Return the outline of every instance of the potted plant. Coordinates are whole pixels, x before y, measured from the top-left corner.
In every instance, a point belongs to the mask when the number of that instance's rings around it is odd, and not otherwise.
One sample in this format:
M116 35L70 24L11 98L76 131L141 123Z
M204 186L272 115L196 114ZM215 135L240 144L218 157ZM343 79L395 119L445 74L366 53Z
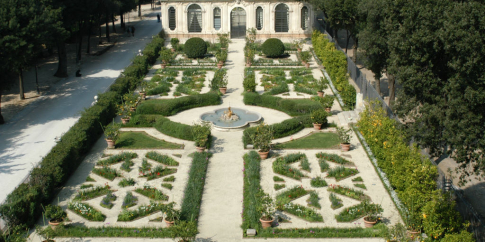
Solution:
M387 240L385 241L396 242L409 242L413 241L407 236L406 228L403 224L399 223L395 225L390 227L389 228L386 232L384 238Z
M272 127L268 125L264 124L264 122L261 123L261 124L256 127L256 131L252 134L250 136L251 139L255 148L259 148L258 153L259 154L261 159L263 160L267 158L271 147L271 142L273 138L274 133Z
M118 106L118 115L122 117L121 118L123 124L127 124L129 121L133 113L131 110L131 109L130 105L125 104L127 103L122 102L120 105L116 105Z
M148 82L142 80L140 84L140 87L141 89L139 93L141 97L142 100L145 100L146 98L146 89L148 85Z
M43 238L42 242L56 242L53 240L56 236L56 234L53 228L49 226L43 228L37 225L36 227L36 231L39 236Z
M108 146L108 148L115 148L115 143L119 136L119 129L121 128L121 124L119 123L115 123L113 119L113 122L109 124L103 129L106 139Z
M309 51L302 51L304 52L300 52L300 57L302 62L305 64L306 68L310 68L309 67L310 64L308 63L311 59L311 55Z
M171 44L171 51L174 52L177 50L178 50L178 46L180 41L179 40L178 38L171 38L170 42Z
M293 42L298 52L301 52L303 43L304 42L300 40L297 40L293 41Z
M380 212L381 214L383 210L381 205L379 204L375 204L371 203L368 201L364 201L363 204L363 209L366 215L364 217L364 221L365 227L369 228L374 226L378 221L380 218Z
M218 63L217 62L217 66L220 70L221 69L224 63L227 59L227 51L221 50L217 52L215 56L216 56L216 59Z
M329 115L330 114L323 109L318 109L311 112L311 117L313 124L315 130L320 130L322 126L323 125L327 123L327 118Z
M421 235L422 223L421 215L419 214L412 208L411 210L412 210L407 216L406 221L408 228L408 232L407 230L408 236L412 239L414 239L420 236Z
M221 79L220 80L219 86L219 90L222 94L226 94L228 81L228 77L225 71Z
M273 222L274 221L275 205L274 201L268 194L261 192L263 193L258 195L262 196L260 198L260 204L259 211L261 212L261 216L260 221L262 224L263 229L269 228Z
M209 139L211 132L211 127L210 123L206 122L204 122L200 124L194 124L192 127L193 141L194 139L197 151L198 152L203 152L207 147L209 143Z
M318 89L317 93L319 97L323 97L324 95L324 90L327 89L328 85L328 80L326 78L322 77L321 76L320 80L317 80L316 87ZM332 102L333 104L333 99Z
M123 95L123 100L125 104L129 107L131 112L135 112L136 110L136 108L140 101L141 97L139 94L136 94L132 92L131 92Z
M247 33L246 40L248 42L252 44L254 43L256 39L256 35L257 31L256 28L252 27L254 28L248 28L246 32Z
M347 130L341 127L337 127L337 132L341 145L342 151L348 151L350 150L350 146L351 134L352 130L351 129L347 129Z
M167 227L171 227L176 222L174 221L179 220L180 216L180 211L175 209L174 208L175 203L171 202L173 203L167 204L167 205L163 211L165 214L165 220Z
M320 98L320 103L325 109L325 111L330 112L333 105L335 98L336 97L329 95L324 96L326 97Z
M217 34L218 36L219 42L221 46L222 51L223 50L226 50L228 46L229 40L228 36L230 35L227 33L221 33Z
M60 206L56 205L50 205L50 204L45 207L45 216L48 220L49 219L48 223L53 226L56 226L63 222L64 220L67 216L67 214Z
M251 66L254 61L255 56L255 52L254 48L250 47L249 46L246 50L246 67L251 67Z
M164 69L168 63L172 60L172 52L168 49L164 47L162 47L162 48L159 53L160 53L160 60L162 61L161 66L162 69Z
M194 221L179 221L178 223L173 226L170 230L171 236L174 240L178 238L181 238L177 241L179 242L187 242L194 241L195 237L197 233L197 226Z

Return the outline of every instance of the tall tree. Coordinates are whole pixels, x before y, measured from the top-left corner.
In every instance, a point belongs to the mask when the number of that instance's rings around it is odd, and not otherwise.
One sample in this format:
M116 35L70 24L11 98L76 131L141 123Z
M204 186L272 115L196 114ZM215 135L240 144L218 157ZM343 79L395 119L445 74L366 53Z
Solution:
M5 0L0 0L0 46L2 46L0 57L4 66L8 66L8 70L15 70L19 77L20 99L24 99L23 80L22 72L30 63L48 41L49 38L57 31L62 29L60 20L61 18L61 9L54 8L50 0L19 0L15 1Z
M484 3L447 0L395 0L388 2L391 14L387 26L392 34L388 41L390 52L389 69L393 71L403 87L395 106L398 115L408 121L407 125L411 135L422 147L429 147L432 155L438 157L446 152L459 163L462 182L471 174L485 176L485 161L483 152L485 148L485 82L485 14Z

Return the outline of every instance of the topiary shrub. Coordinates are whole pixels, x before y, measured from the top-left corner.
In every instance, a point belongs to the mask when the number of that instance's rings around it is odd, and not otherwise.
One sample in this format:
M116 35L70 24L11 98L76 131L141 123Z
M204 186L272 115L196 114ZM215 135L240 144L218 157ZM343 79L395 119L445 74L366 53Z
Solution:
M268 57L272 58L274 57L278 57L283 55L285 50L285 47L283 43L280 39L273 38L269 38L271 39L268 39L261 45L263 53Z
M184 49L184 51L188 58L202 58L207 52L207 46L204 40L200 38L196 37L192 38L191 38L185 42Z

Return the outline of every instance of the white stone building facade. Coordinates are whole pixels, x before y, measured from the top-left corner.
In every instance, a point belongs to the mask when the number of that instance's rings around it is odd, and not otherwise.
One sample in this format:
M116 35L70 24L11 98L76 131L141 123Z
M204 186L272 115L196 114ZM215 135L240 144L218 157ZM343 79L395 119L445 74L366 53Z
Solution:
M234 1L180 0L161 0L161 13L162 27L167 37L172 38L186 39L193 37L200 37L204 39L215 39L219 33L230 33L230 38L244 38L246 34L246 29L253 28L257 30L257 39L278 38L287 39L311 37L314 21L314 12L311 5L303 2L289 1L250 1L238 0Z

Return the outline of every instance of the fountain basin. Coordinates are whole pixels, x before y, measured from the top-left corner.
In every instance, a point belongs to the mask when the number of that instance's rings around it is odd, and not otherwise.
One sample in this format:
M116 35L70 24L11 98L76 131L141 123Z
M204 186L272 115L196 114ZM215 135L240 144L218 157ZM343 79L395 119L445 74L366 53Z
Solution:
M214 110L215 111L206 112L200 115L200 119L205 122L210 122L216 129L229 131L230 130L240 129L248 126L252 123L258 123L261 119L261 115L258 113L250 111L245 109L237 108L231 108L233 115L237 115L240 119L233 121L224 121L220 119L228 109L226 108L222 108Z

